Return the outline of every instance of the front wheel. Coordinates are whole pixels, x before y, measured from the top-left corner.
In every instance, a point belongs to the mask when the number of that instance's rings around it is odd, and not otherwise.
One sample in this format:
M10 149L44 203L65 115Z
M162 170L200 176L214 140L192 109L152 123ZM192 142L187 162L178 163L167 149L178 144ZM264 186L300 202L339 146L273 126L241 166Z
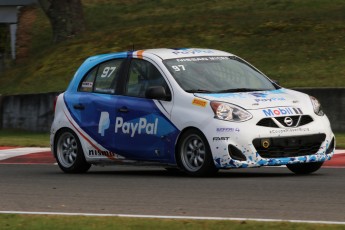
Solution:
M56 159L59 166L64 172L69 173L82 173L87 172L91 165L92 164L87 163L85 159L83 151L79 140L77 136L72 130L65 129L60 132L57 135L54 148L55 149Z
M203 134L199 130L191 129L182 134L178 143L177 148L177 162L179 167L185 172L190 175L195 176L202 176L211 175L217 172L219 170L215 167L209 145L206 139Z
M321 168L321 167L323 164L323 162L311 162L309 163L304 163L290 164L286 165L288 169L296 174L301 175L309 174L314 172Z

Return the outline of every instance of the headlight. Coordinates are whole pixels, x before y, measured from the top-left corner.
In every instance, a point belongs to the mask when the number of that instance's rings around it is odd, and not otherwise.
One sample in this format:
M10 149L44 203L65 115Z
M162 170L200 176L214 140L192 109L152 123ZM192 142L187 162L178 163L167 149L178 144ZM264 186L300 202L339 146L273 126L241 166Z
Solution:
M315 114L319 116L323 116L324 114L322 107L320 103L315 97L311 96L310 97L313 107Z
M213 100L210 104L214 112L215 116L215 118L222 120L237 122L240 122L248 120L252 118L251 114L245 110L237 106L230 104L214 101Z

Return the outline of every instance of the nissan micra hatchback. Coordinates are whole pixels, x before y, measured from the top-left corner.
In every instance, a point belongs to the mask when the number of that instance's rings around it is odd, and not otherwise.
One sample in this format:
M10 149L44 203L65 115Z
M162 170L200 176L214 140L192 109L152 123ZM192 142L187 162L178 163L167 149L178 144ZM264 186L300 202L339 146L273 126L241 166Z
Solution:
M88 58L79 68L65 92L59 95L56 102L55 116L51 129L51 148L59 166L66 173L84 173L93 165L139 163L137 162L160 164L164 167L176 167L191 175L201 176L213 173L220 169L286 165L288 169L297 174L307 174L318 170L326 160L330 160L334 153L335 141L329 121L317 99L302 93L280 87L257 69L239 57L226 52L209 49L152 49L99 55Z

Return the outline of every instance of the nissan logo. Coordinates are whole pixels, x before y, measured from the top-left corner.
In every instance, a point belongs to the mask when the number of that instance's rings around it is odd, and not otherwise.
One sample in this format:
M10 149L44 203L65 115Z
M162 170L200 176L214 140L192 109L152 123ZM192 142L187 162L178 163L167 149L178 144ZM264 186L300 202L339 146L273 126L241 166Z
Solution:
M285 117L284 122L288 127L289 125L289 127L293 125L293 121L291 117Z

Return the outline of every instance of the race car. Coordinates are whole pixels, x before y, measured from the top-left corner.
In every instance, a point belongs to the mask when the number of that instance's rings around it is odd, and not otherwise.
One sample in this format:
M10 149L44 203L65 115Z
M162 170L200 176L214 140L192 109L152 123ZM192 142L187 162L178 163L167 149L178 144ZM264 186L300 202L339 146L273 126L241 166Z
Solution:
M87 58L77 71L65 92L60 94L56 100L54 120L51 129L51 148L59 166L66 173L86 173L92 165L129 164L160 165L168 169L173 167L193 176L211 175L221 169L287 165L288 169L297 174L309 174L319 169L325 161L331 159L335 150L335 139L330 123L319 102L316 98L303 93L281 87L252 65L239 57L227 52L211 49L189 48L180 49L160 48L97 55Z

